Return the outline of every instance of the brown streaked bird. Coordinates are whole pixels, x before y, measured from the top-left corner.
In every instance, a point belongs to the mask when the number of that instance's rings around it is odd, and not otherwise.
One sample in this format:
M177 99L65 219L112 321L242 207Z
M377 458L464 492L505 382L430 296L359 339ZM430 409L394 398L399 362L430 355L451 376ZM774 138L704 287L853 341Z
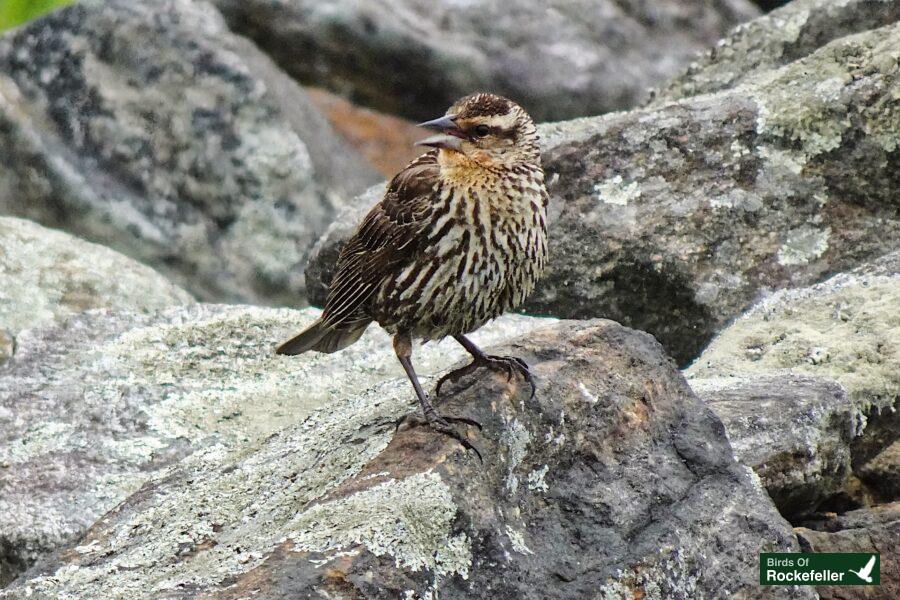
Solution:
M437 395L446 380L454 380L483 366L512 375L517 371L535 389L534 382L525 362L518 358L487 355L465 336L488 321L522 304L539 278L547 258L546 210L548 201L535 124L519 105L493 94L478 93L460 99L441 117L420 125L441 132L418 143L432 148L391 179L383 199L374 206L342 249L321 317L304 331L278 348L277 354L295 355L311 350L330 354L356 342L373 320L393 335L393 346L421 404L426 421L432 428L455 438L467 449L475 449L450 423L479 424L469 419L444 416L437 412L420 385L411 361L413 339L427 341L452 336L473 356L473 362L442 377L434 390Z

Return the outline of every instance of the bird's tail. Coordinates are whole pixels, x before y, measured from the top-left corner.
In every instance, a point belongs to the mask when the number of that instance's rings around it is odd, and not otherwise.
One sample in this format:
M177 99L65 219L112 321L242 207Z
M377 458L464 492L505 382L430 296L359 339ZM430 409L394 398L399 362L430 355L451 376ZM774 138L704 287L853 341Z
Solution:
M350 345L359 339L371 321L355 323L351 326L343 328L332 328L324 325L320 318L301 333L279 346L276 350L276 354L283 355L297 355L312 350L325 353L333 353Z

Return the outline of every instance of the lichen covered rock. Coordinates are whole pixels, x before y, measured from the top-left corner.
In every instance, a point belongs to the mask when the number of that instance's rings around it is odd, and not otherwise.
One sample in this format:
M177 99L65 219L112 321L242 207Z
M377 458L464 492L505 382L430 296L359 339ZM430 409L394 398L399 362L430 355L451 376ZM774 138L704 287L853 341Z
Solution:
M360 157L343 144L297 86L250 43L230 33L215 8L201 1L153 0L145 2L87 0L52 13L0 38L0 211L70 231L86 239L108 245L155 268L203 299L303 303L303 270L308 249L326 227L341 199L364 190L376 177Z
M900 252L894 252L880 260L806 288L783 290L775 293L755 305L720 334L686 372L690 380L713 377L752 376L777 371L785 371L832 379L840 383L860 409L890 412L900 396L900 295Z
M169 306L191 303L191 296L151 269L102 246L82 241L67 234L21 219L0 216L0 328L12 341L20 331L40 326L93 308L103 308L152 311ZM9 356L0 348L0 363Z
M796 541L748 469L734 462L721 423L693 394L652 337L607 322L562 322L535 330L494 351L517 354L530 362L539 382L535 398L520 380L480 371L449 387L440 410L480 420L484 429L467 431L484 456L484 463L453 440L410 422L395 431L395 419L416 408L403 376L384 377L385 343L375 352L370 340L336 355L287 358L260 354L260 343L271 344L308 317L297 312L197 307L192 312L169 313L168 322L111 336L102 354L125 359L134 376L146 378L145 362L161 374L155 385L125 386L159 398L146 404L148 415L167 414L167 435L208 441L166 471L146 474L145 484L66 549L37 565L0 595L8 599L48 595L71 598L201 595L218 597L491 598L529 599L639 596L665 598L714 597L725 591L751 598L812 598L806 589L761 590L755 578L759 550L796 550ZM419 362L424 373L433 373L434 358L444 367L450 358L441 344ZM258 419L242 414L229 419L228 390L246 411L272 416ZM319 392L318 402L298 399L303 388L318 381L332 392ZM205 386L187 394L196 371ZM173 369L182 376L164 378Z
M198 449L232 453L287 426L302 421L312 410L403 376L386 335L374 329L360 343L337 355L312 354L294 359L273 356L274 347L317 316L317 312L203 305L172 308L157 314L104 310L92 311L56 325L22 332L17 341L17 352L0 374L0 555L0 580L5 581L44 553L79 536L102 515L155 475ZM417 353L416 366L425 377L463 357L463 350L451 341L427 345ZM546 321L508 316L476 334L483 343L495 343L520 334ZM406 403L412 398L409 388L397 381L394 393Z
M727 390L726 395L748 409L746 414L733 414L726 404L719 410L738 455L745 444L757 447L751 462L766 482L782 481L797 501L805 494L808 505L786 501L778 504L785 514L796 516L811 512L831 493L837 506L860 506L894 499L899 454L891 449L900 438L900 310L900 252L894 252L876 261L807 288L780 291L760 302L716 337L698 360L685 371L689 380L701 396L715 403L723 399L715 390ZM804 399L804 392L790 383L798 378L832 381L840 385L834 396L811 404ZM755 398L759 413L751 414ZM772 423L784 423L784 427L771 427Z
M900 21L900 2L895 0L794 0L777 10L737 27L720 41L706 54L690 65L686 72L667 83L655 96L653 103L658 105L668 101L717 91L738 86L742 82L764 71L776 69L810 54L825 44L848 35L884 26Z

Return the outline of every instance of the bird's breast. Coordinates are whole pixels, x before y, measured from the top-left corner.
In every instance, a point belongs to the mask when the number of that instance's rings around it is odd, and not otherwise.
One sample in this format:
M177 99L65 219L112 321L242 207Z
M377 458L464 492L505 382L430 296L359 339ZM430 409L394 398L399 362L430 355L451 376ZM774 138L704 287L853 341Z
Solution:
M437 190L431 216L421 234L424 239L417 254L382 290L379 296L387 314L398 321L400 327L414 331L417 336L433 340L451 333L466 333L521 303L531 290L541 271L546 253L546 210L541 186L523 184L516 186L453 187L446 186Z

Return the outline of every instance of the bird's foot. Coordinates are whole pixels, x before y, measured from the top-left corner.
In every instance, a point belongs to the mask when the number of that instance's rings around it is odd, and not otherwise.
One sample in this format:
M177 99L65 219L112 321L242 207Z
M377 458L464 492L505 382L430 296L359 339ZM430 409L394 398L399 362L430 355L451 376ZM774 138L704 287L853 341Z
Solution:
M465 366L454 370L441 377L438 381L435 390L435 395L439 395L442 385L447 381L457 382L461 377L472 373L480 367L486 367L496 372L504 372L507 376L507 381L511 381L514 373L518 372L531 387L531 398L534 398L536 391L536 384L533 376L526 362L520 358L509 356L484 355L474 358L472 362Z
M409 422L413 425L426 425L435 431L451 437L462 445L465 450L472 450L483 464L483 459L481 454L477 447L470 442L466 436L459 432L453 424L456 423L473 426L481 430L482 426L479 422L469 418L448 416L442 415L433 410L424 412L425 419L408 414L398 419L395 425L395 432L404 422Z

